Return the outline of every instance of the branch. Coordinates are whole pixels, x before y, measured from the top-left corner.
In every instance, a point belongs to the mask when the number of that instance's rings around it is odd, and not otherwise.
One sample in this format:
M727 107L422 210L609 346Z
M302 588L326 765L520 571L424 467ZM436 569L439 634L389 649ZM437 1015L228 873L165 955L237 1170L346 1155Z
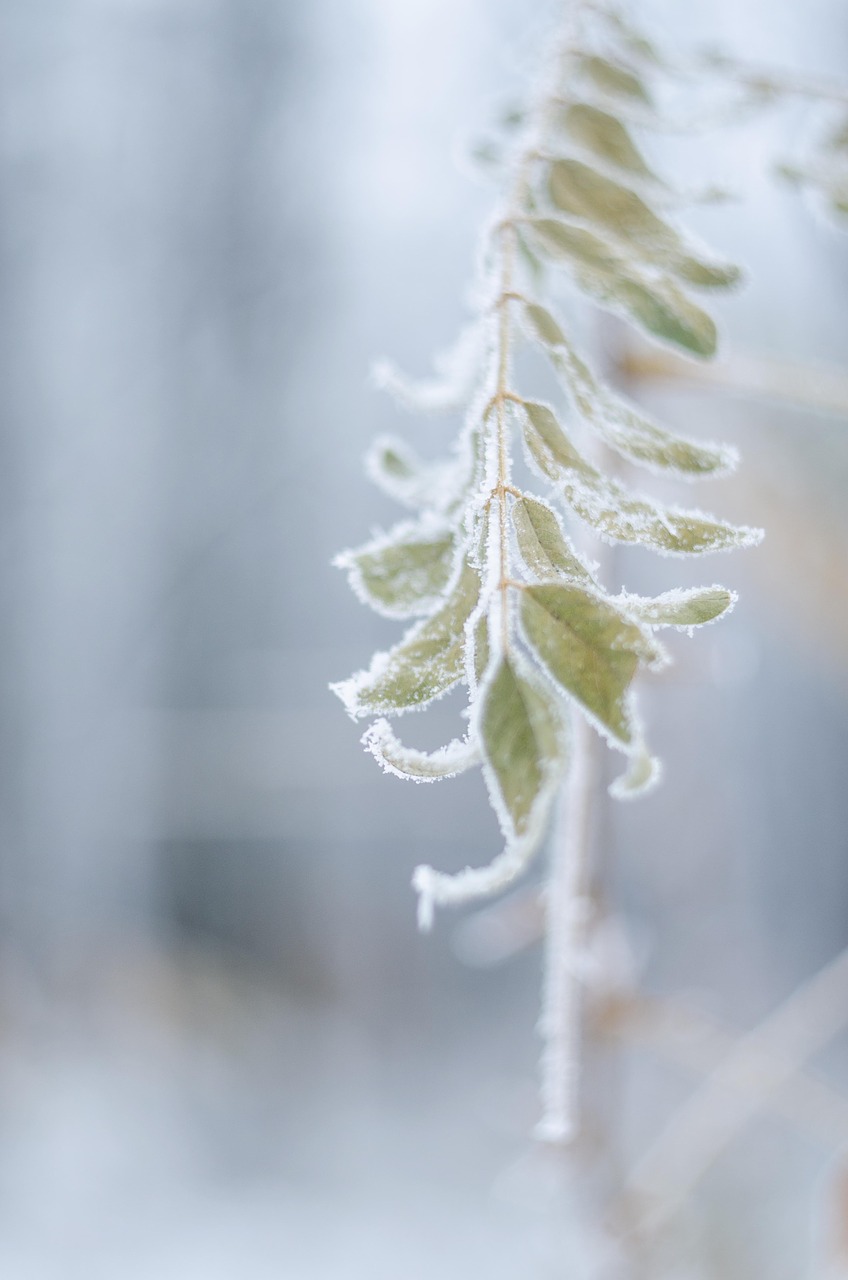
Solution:
M698 365L661 352L623 354L619 362L619 371L627 378L646 381L686 382L696 387L720 390L745 397L750 396L786 402L848 419L848 376L837 368L773 360L751 356L741 356L725 362L712 365Z
M846 1025L848 1018L848 948L789 997L777 1010L741 1039L671 1120L631 1173L624 1190L625 1202L633 1202L641 1228L654 1233L677 1214L703 1175L742 1128L787 1087L802 1066Z

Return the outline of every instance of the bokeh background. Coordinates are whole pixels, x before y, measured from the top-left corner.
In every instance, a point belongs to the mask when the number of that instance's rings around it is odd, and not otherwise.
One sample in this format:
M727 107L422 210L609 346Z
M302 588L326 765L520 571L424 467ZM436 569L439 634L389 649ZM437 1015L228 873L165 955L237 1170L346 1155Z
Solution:
M499 955L504 920L441 919L433 936L417 935L409 876L418 861L451 868L488 858L498 838L478 777L418 789L379 774L328 688L398 633L357 604L330 558L396 514L361 475L361 456L377 431L402 431L426 455L451 438L456 422L408 419L368 384L368 366L384 353L420 375L463 322L478 232L494 196L455 162L466 139L520 89L547 39L556 5L536 0L0 0L0 689L0 1275L6 1280L519 1280L575 1276L573 1225L532 1150L540 963L523 898ZM741 474L702 496L711 508L769 529L762 550L685 567L633 552L615 568L634 590L721 579L742 593L728 621L676 646L677 668L643 692L653 743L668 764L663 789L604 817L603 863L642 984L740 1030L752 1026L848 942L848 614L846 591L848 427L840 418L655 382L630 391L685 429L735 441L745 457ZM691 220L709 241L749 265L749 290L719 305L729 349L841 364L846 357L848 242L767 175L768 157L804 143L809 124L792 112L665 148L680 172L745 188L746 202L698 209ZM819 1255L836 1147L769 1115L745 1128L705 1181L679 1277L796 1278ZM758 61L845 75L848 21L838 0L726 0L698 6L648 0L637 10L670 46L703 38ZM615 1105L621 1150L644 1148L696 1077L643 1047L619 1053ZM834 1089L848 1089L848 1046L836 1039L814 1066ZM454 733L450 701L419 727L422 746Z

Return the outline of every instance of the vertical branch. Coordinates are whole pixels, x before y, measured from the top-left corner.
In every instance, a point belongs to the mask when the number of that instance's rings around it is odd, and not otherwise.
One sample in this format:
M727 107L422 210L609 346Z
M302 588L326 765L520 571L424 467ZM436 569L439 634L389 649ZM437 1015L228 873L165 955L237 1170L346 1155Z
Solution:
M550 876L546 900L546 946L543 1002L539 1026L544 1044L541 1067L542 1116L536 1131L541 1140L565 1144L575 1138L578 1127L579 1075L584 954L589 905L588 891L593 811L599 773L598 736L581 714L574 716L571 765L558 805L553 830Z

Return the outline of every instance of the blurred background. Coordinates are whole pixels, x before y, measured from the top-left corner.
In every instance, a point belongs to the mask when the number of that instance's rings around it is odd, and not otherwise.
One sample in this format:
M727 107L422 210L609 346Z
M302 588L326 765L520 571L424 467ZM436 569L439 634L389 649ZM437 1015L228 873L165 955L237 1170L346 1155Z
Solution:
M369 364L384 354L419 375L462 324L479 229L494 196L455 164L462 142L523 88L558 8L545 0L0 0L0 543L3 724L0 733L0 1275L5 1280L468 1280L580 1280L579 1231L528 1139L535 1119L539 961L531 896L470 925L446 914L427 938L416 933L410 872L422 860L446 869L487 860L499 839L478 776L417 788L380 774L328 688L399 632L361 607L329 560L397 513L363 478L360 459L376 432L399 431L429 456L454 435L456 421L409 419L368 385ZM682 430L735 441L745 459L739 475L697 496L708 508L769 530L761 550L686 566L633 551L615 569L634 591L719 580L741 591L740 605L721 626L674 644L678 666L642 692L653 745L667 763L663 788L604 816L603 860L630 960L646 992L681 1001L730 1034L753 1026L848 942L848 606L846 592L848 421L655 380L629 390ZM719 306L729 351L840 364L848 355L848 242L767 175L768 157L804 143L808 123L790 111L691 143L666 143L670 164L749 193L745 202L695 210L691 222L716 248L748 264L750 288ZM828 1138L765 1110L739 1132L705 1178L681 1235L676 1277L798 1278L831 1238L838 1125ZM722 0L696 7L648 0L636 12L672 46L704 39L751 58L845 77L848 17L839 0ZM618 1048L612 1070L620 1150L644 1150L698 1077L648 1044ZM835 1036L813 1065L823 1089L848 1091L848 1042ZM424 747L453 736L458 704L448 700L415 729Z

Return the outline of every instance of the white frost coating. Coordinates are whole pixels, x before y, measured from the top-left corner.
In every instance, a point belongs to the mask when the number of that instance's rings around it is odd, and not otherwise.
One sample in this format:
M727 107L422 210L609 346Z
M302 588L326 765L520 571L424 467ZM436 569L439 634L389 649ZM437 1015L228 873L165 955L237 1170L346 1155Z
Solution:
M557 723L558 753L557 758L544 760L545 778L533 806L527 837L538 843L545 833L551 805L561 782L567 750L567 724L562 695L543 680L541 671L524 658L519 650L514 649L509 656L511 664L517 675L548 701L552 719ZM498 779L487 759L484 747L482 753L482 769L492 807L509 848L524 839L516 833L512 818L502 797ZM472 708L471 726L474 736L483 742L480 721L488 691L499 667L499 660L503 655L499 646L494 662L495 647L490 644L490 659L487 671Z
M428 753L404 746L395 736L388 721L382 718L370 726L361 739L362 744L369 750L385 772L417 782L431 782L455 776L479 763L480 759L479 745L471 739L456 739L434 752Z
M403 406L417 412L438 412L455 410L464 406L475 387L484 350L484 337L480 323L476 322L463 328L453 346L435 356L434 363L437 377L418 381L406 377L387 359L375 363L372 369L372 382L378 389L387 391Z

